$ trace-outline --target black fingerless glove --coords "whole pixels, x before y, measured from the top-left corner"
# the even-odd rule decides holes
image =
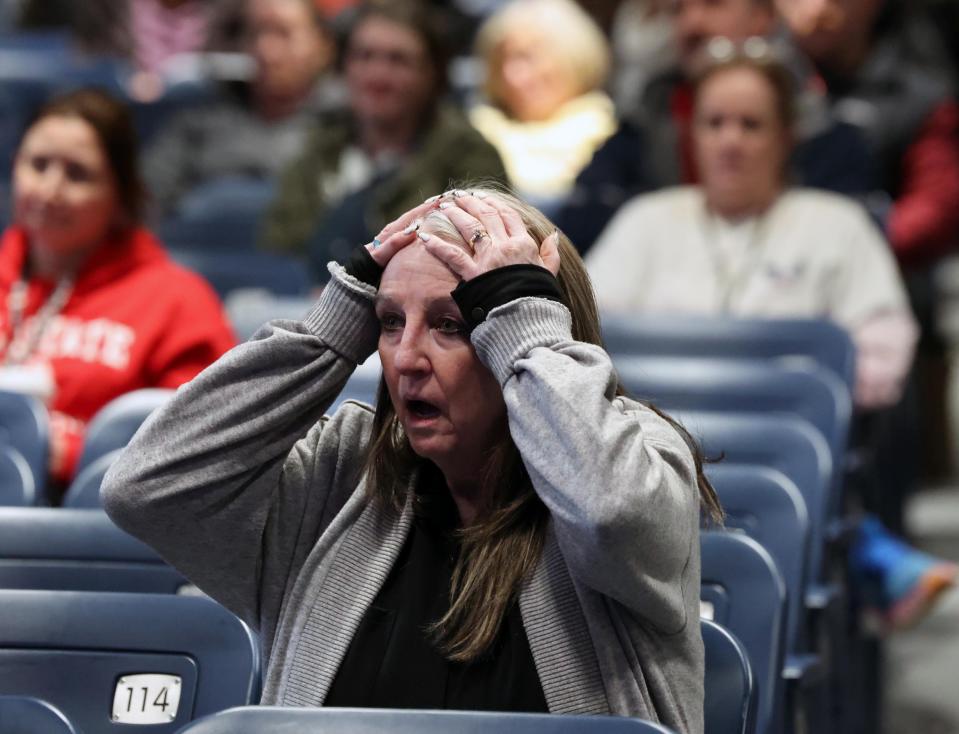
[[[519,264],[497,268],[458,285],[451,293],[465,320],[470,331],[485,320],[490,311],[513,300],[525,297],[539,297],[564,303],[558,282],[549,270],[539,266],[528,264]]]
[[[359,246],[354,249],[349,260],[344,265],[346,272],[354,278],[374,287],[378,289],[381,278],[384,269],[373,259],[368,249],[364,246]]]

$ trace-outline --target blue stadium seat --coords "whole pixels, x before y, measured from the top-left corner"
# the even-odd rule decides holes
[[[636,397],[647,400],[668,412],[690,410],[703,412],[752,413],[778,413],[803,417],[823,434],[830,446],[834,466],[843,466],[848,441],[852,409],[851,396],[845,384],[830,370],[810,361],[800,360],[770,362],[765,360],[616,355],[614,365],[624,386]]]
[[[669,734],[670,730],[657,724],[625,717],[495,713],[490,712],[381,709],[259,707],[246,707],[222,712],[190,724],[179,734],[260,734],[264,732],[343,734],[478,734],[482,732],[508,732],[512,734]]]
[[[785,650],[787,589],[781,575],[769,553],[756,541],[741,533],[708,531],[701,534],[702,578],[701,599],[711,605],[712,620],[726,628],[740,640],[747,652],[758,689],[756,732],[765,733],[781,731],[782,725],[784,687],[782,677]]]
[[[4,444],[0,444],[0,507],[24,507],[36,504],[36,493],[34,475],[29,465],[20,452],[14,447]]]
[[[741,531],[760,543],[771,555],[783,578],[788,595],[787,630],[787,651],[796,652],[808,645],[803,624],[805,612],[803,604],[806,559],[808,555],[809,533],[809,520],[804,500],[794,482],[777,470],[762,466],[737,465],[721,463],[707,466],[706,473],[719,498],[725,513],[725,528]]]
[[[796,484],[803,496],[808,512],[810,531],[810,546],[806,566],[806,586],[821,579],[825,526],[829,516],[832,469],[831,453],[823,436],[804,419],[757,414],[745,415],[677,411],[672,413],[700,443],[708,459],[722,459],[725,464],[764,466],[778,470]]]
[[[285,320],[302,320],[317,301],[314,297],[306,296],[281,297],[262,290],[243,290],[232,293],[225,301],[225,306],[229,320],[238,339],[244,341],[250,338],[261,327],[269,321],[280,319]]]
[[[777,359],[787,357],[806,357],[834,371],[852,391],[855,375],[855,348],[848,334],[839,325],[827,320],[781,319],[753,319],[655,314],[629,316],[604,314],[602,318],[603,336],[610,355],[713,357]]]
[[[294,258],[270,253],[233,251],[229,252],[176,248],[170,247],[170,254],[180,264],[198,273],[206,279],[224,300],[232,291],[251,288],[262,289],[281,296],[306,296],[312,288],[312,282],[307,267]]]
[[[73,479],[64,495],[61,506],[66,508],[83,509],[101,509],[100,488],[104,476],[112,464],[118,457],[123,449],[115,449],[95,459],[84,467]]]
[[[743,645],[730,631],[718,624],[706,619],[700,619],[705,656],[704,734],[752,734],[756,729],[756,712],[758,699],[756,682],[748,655]]]
[[[175,391],[171,389],[159,388],[145,388],[126,393],[115,398],[101,408],[93,417],[88,424],[80,457],[78,461],[77,475],[103,456],[126,446],[140,426],[153,411],[168,401]]]
[[[0,588],[93,591],[118,591],[175,594],[187,585],[187,581],[147,546],[116,527],[102,511],[59,508],[0,508]]]
[[[224,177],[211,180],[195,188],[184,196],[178,207],[177,219],[196,221],[226,215],[252,216],[254,222],[264,215],[276,194],[275,181],[251,178]]]
[[[172,734],[194,719],[234,706],[249,705],[259,696],[259,660],[256,640],[248,626],[209,598],[190,596],[64,591],[0,590],[3,623],[0,627],[0,693],[40,697],[59,709],[79,729],[87,733],[149,730],[155,734]],[[133,723],[153,723],[147,729]]]
[[[39,399],[19,393],[0,391],[0,444],[6,444],[18,450],[29,466],[34,478],[36,504],[48,504],[45,492],[48,469],[49,434],[49,418],[46,408]]]
[[[24,696],[10,696],[0,695],[0,731],[4,734],[79,734],[62,713],[49,704],[36,698]]]

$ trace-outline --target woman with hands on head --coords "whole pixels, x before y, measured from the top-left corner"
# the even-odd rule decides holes
[[[344,266],[331,263],[332,280],[303,322],[273,322],[182,390],[134,440],[103,482],[106,510],[123,527],[151,544],[201,588],[259,630],[267,667],[262,704],[427,708],[631,715],[659,721],[682,733],[703,731],[703,653],[699,624],[699,512],[720,513],[695,449],[678,426],[653,409],[624,397],[608,356],[599,345],[599,325],[588,277],[571,243],[538,211],[499,191],[456,191],[432,198],[390,224]],[[324,415],[354,369],[378,348],[384,374],[375,409],[349,400],[332,415]]]

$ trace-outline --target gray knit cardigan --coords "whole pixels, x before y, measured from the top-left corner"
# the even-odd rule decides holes
[[[358,624],[389,573],[410,528],[411,510],[389,514],[368,501],[361,473],[373,411],[350,401],[327,418],[324,414],[352,372],[375,348],[379,330],[371,304],[376,291],[331,265],[334,278],[304,322],[273,322],[178,390],[176,396],[144,425],[105,478],[101,494],[113,521],[152,546],[197,585],[259,631],[266,669],[262,704],[321,705]],[[524,297],[496,309],[471,335],[477,355],[502,384],[512,438],[551,517],[542,558],[520,591],[518,604],[550,712],[632,715],[658,721],[680,732],[698,734],[703,730],[703,650],[699,624],[699,506],[693,459],[683,440],[665,420],[638,403],[612,396],[616,375],[603,349],[571,340],[569,311],[556,302]]]

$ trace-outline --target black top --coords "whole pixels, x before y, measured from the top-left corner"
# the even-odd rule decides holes
[[[469,664],[451,663],[434,646],[426,628],[448,610],[451,574],[458,547],[454,532],[459,522],[457,510],[437,470],[431,470],[432,478],[424,483],[411,531],[391,572],[360,623],[323,704],[327,706],[477,710],[520,712],[548,712],[517,604],[513,603],[491,649],[479,660]]]

